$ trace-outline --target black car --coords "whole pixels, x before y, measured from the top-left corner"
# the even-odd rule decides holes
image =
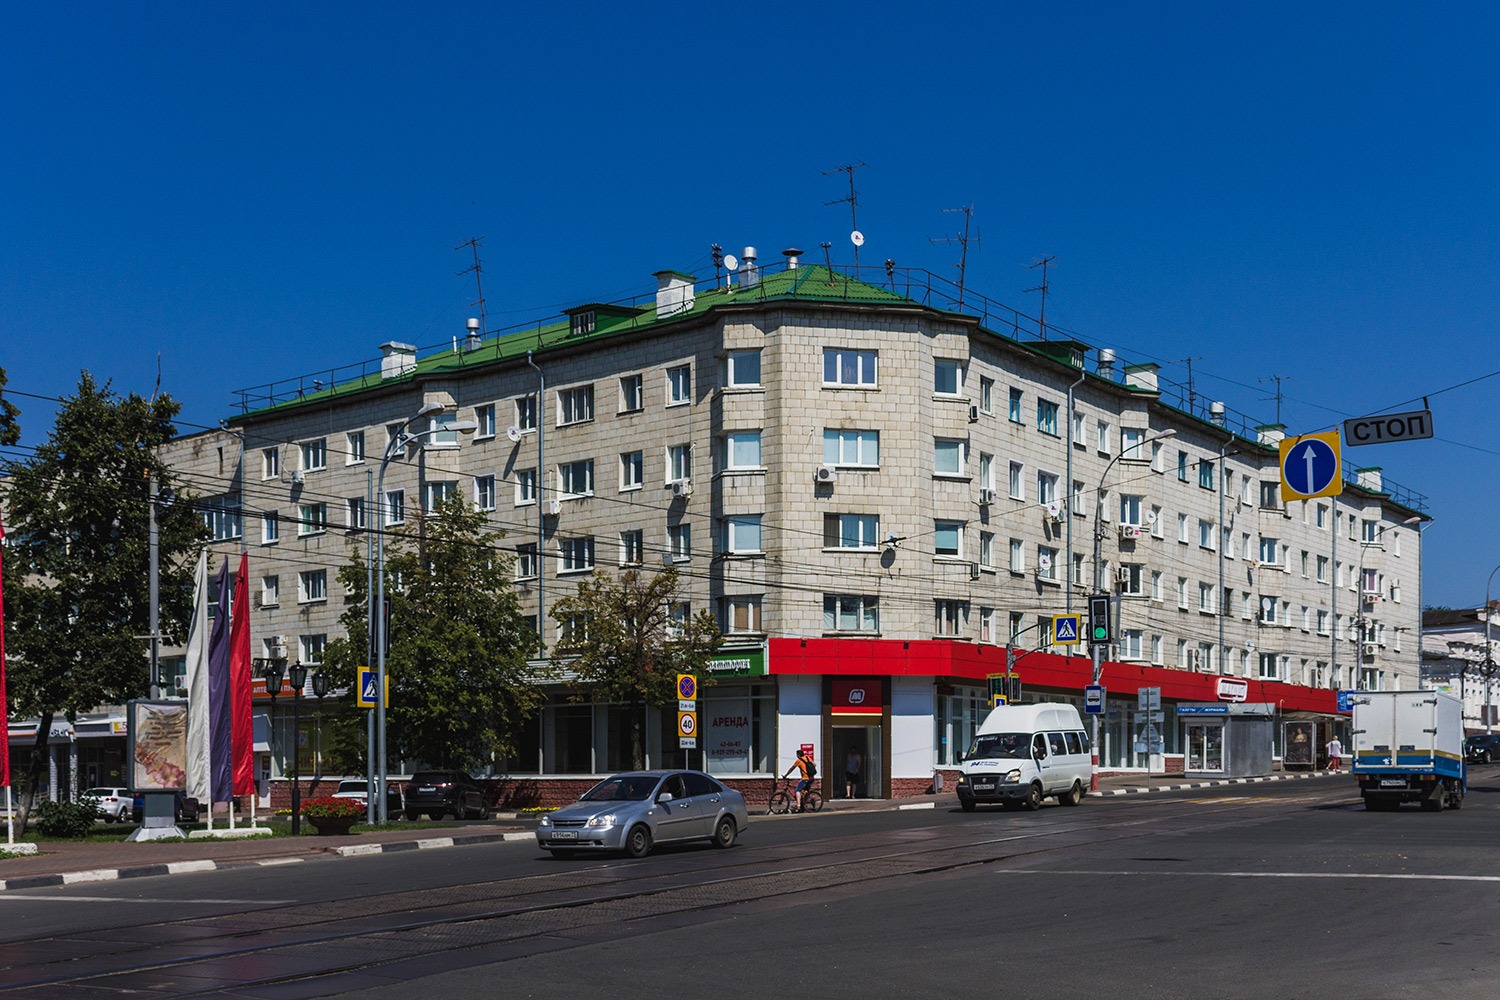
[[[1489,763],[1495,759],[1500,759],[1500,733],[1487,733],[1468,737],[1465,742],[1465,757],[1468,762],[1477,763]]]
[[[178,823],[190,823],[197,822],[199,818],[199,801],[195,798],[186,796],[182,791],[174,792],[174,821]],[[132,820],[138,824],[142,822],[143,816],[143,795],[137,793],[132,799],[131,814]]]
[[[490,810],[484,792],[473,778],[461,771],[423,771],[415,773],[405,788],[405,817],[409,820],[416,820],[422,812],[435,821],[450,813],[455,819],[488,819]]]

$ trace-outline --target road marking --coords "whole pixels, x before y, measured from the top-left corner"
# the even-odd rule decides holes
[[[1235,878],[1342,879],[1482,882],[1493,883],[1500,882],[1500,875],[1463,875],[1392,873],[1283,872],[1226,871],[1130,870],[1002,869],[996,869],[1001,874],[1018,874],[1109,876],[1183,876]]]
[[[935,802],[924,802],[922,803],[906,804],[898,806],[898,811],[906,811],[928,809],[933,809],[937,806]]]

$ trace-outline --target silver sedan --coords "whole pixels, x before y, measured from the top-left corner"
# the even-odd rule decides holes
[[[748,812],[742,795],[699,771],[651,771],[619,774],[601,781],[574,803],[543,817],[537,831],[538,845],[559,858],[586,851],[622,851],[632,857],[644,857],[655,844],[704,839],[721,849],[731,847],[748,823]]]

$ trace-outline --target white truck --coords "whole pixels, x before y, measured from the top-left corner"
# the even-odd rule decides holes
[[[1460,808],[1466,789],[1462,704],[1458,699],[1438,691],[1421,690],[1354,693],[1352,724],[1353,743],[1352,770],[1358,781],[1365,807],[1373,811],[1395,810],[1402,802],[1417,801],[1425,811],[1440,811],[1445,807]]]

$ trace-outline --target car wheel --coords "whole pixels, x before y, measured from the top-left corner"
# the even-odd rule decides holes
[[[441,810],[432,810],[427,813],[430,820],[435,822],[443,819],[445,812]],[[457,818],[457,814],[455,812],[455,818]]]
[[[1491,763],[1492,757],[1490,751],[1486,750],[1481,753],[1481,762],[1487,764]]]
[[[481,806],[481,807],[478,817],[479,820],[486,821],[490,819],[491,811],[487,803]]]
[[[404,814],[406,821],[413,822],[419,819],[419,813],[415,810],[406,810]]]
[[[726,816],[721,818],[716,826],[712,840],[713,846],[722,849],[732,848],[737,836],[737,828],[733,817]]]
[[[624,844],[624,851],[631,858],[643,858],[651,851],[652,839],[649,829],[643,825],[637,825],[628,832]]]
[[[962,810],[966,813],[971,813],[975,811],[977,807],[977,803],[975,801],[967,799],[960,799],[960,805]]]
[[[1034,811],[1040,809],[1044,799],[1041,784],[1033,784],[1024,802],[1027,809]]]
[[[1072,787],[1069,791],[1058,796],[1059,803],[1064,806],[1076,806],[1080,804],[1084,796],[1081,782],[1075,781]]]

